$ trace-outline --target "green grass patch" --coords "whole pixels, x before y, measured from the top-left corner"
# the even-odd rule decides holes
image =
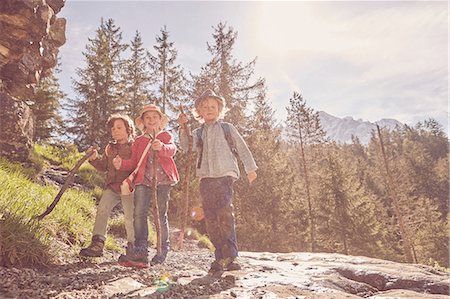
[[[190,228],[191,233],[196,240],[198,240],[198,246],[203,248],[207,248],[211,251],[213,252],[215,251],[215,247],[214,246],[208,237],[208,236],[202,234],[197,231],[196,229]]]
[[[75,145],[67,143],[59,146],[43,144],[35,144],[34,149],[34,155],[33,163],[37,163],[39,166],[45,163],[41,168],[49,164],[58,165],[69,172],[84,155],[84,153],[80,153],[77,149]],[[104,185],[104,174],[96,170],[92,165],[86,162],[78,169],[77,174],[88,188],[93,188]]]
[[[8,162],[5,158],[0,158],[0,188],[1,234],[2,245],[0,249],[3,265],[32,266],[46,265],[55,253],[51,250],[53,240],[58,239],[69,245],[79,245],[80,241],[90,238],[95,212],[95,203],[91,192],[84,192],[72,189],[66,191],[53,211],[41,221],[33,220],[33,218],[45,211],[59,191],[55,186],[40,186],[29,179],[20,165]]]
[[[41,144],[34,144],[34,150],[36,154],[42,157],[51,162],[51,164],[57,165],[61,165],[65,169],[69,170],[73,168],[77,162],[77,161],[81,159],[83,155],[79,153],[75,145],[70,143],[63,143],[58,146],[53,145]]]

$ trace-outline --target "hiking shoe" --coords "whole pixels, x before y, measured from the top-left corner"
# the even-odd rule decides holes
[[[220,262],[225,271],[230,271],[240,270],[243,268],[237,262],[235,257],[229,257],[227,258],[221,259]]]
[[[224,268],[228,271],[232,271],[241,270],[242,268],[240,264],[239,264],[235,261],[234,261],[230,263]]]
[[[92,241],[90,245],[86,248],[81,249],[79,255],[85,257],[99,257],[103,256],[103,250],[105,241],[99,236],[97,235],[92,236]]]
[[[208,274],[212,274],[220,272],[223,272],[223,268],[220,262],[218,261],[214,261],[211,265],[210,270],[209,268]]]

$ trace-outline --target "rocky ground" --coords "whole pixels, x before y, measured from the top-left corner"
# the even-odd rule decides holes
[[[80,259],[66,244],[61,244],[60,255],[54,264],[45,269],[13,268],[0,267],[0,298],[175,298],[265,298],[309,298],[314,299],[337,298],[355,298],[388,299],[409,298],[440,299],[449,298],[449,274],[425,265],[405,264],[359,256],[349,256],[327,253],[292,253],[240,252],[239,262],[243,266],[242,270],[223,273],[220,277],[212,278],[206,275],[214,256],[208,249],[200,248],[194,239],[186,239],[183,251],[171,250],[164,264],[144,269],[126,268],[117,264],[119,253],[105,252],[104,258]],[[58,185],[58,178],[65,175],[64,171],[56,168],[46,173],[44,180]],[[172,233],[172,245],[176,239],[176,229],[171,229]],[[152,247],[149,251],[149,259],[156,253]]]
[[[193,240],[188,240],[183,251],[171,251],[166,261],[163,265],[154,266],[147,269],[139,269],[122,267],[116,263],[119,254],[106,253],[103,258],[83,259],[75,257],[67,257],[47,269],[32,269],[0,268],[0,298],[115,298],[145,296],[152,298],[191,298],[197,296],[218,293],[227,287],[223,281],[219,281],[206,287],[181,287],[177,281],[184,277],[201,277],[205,275],[213,256],[207,249],[198,248]],[[150,248],[149,257],[151,258],[156,251]]]
[[[224,273],[218,278],[211,278],[205,275],[213,256],[207,249],[197,248],[195,240],[188,240],[183,251],[171,251],[164,264],[144,269],[125,268],[116,263],[119,254],[106,253],[102,258],[80,260],[76,257],[68,257],[48,269],[28,269],[0,268],[0,298],[134,298],[138,297],[151,298],[333,298],[437,298],[449,298],[449,286],[450,282],[448,274],[423,265],[404,264],[364,257],[358,257],[324,253],[264,253],[242,252],[239,260],[243,266],[242,270]],[[155,251],[151,249],[149,255],[150,259]]]

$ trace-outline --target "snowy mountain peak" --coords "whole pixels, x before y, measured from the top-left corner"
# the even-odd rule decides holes
[[[351,136],[353,135],[359,138],[362,143],[367,144],[370,140],[372,131],[377,129],[376,128],[377,123],[380,127],[392,130],[399,126],[404,125],[395,119],[382,119],[373,123],[371,122],[360,119],[356,120],[349,116],[341,118],[331,115],[323,111],[319,111],[319,115],[322,126],[327,135],[330,139],[340,143],[351,143]]]

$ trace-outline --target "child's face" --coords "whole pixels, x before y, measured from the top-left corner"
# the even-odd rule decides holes
[[[145,127],[146,132],[152,134],[154,130],[159,131],[161,126],[161,117],[159,113],[155,111],[149,111],[145,113],[144,113],[142,117],[143,123]]]
[[[112,137],[116,142],[121,143],[126,143],[128,140],[128,133],[124,122],[122,119],[118,119],[116,120],[115,120],[112,127],[111,128],[111,133]]]
[[[211,123],[217,120],[219,116],[220,112],[219,109],[219,105],[218,101],[213,98],[208,98],[203,101],[200,104],[198,108],[199,115],[204,119],[206,123]]]

